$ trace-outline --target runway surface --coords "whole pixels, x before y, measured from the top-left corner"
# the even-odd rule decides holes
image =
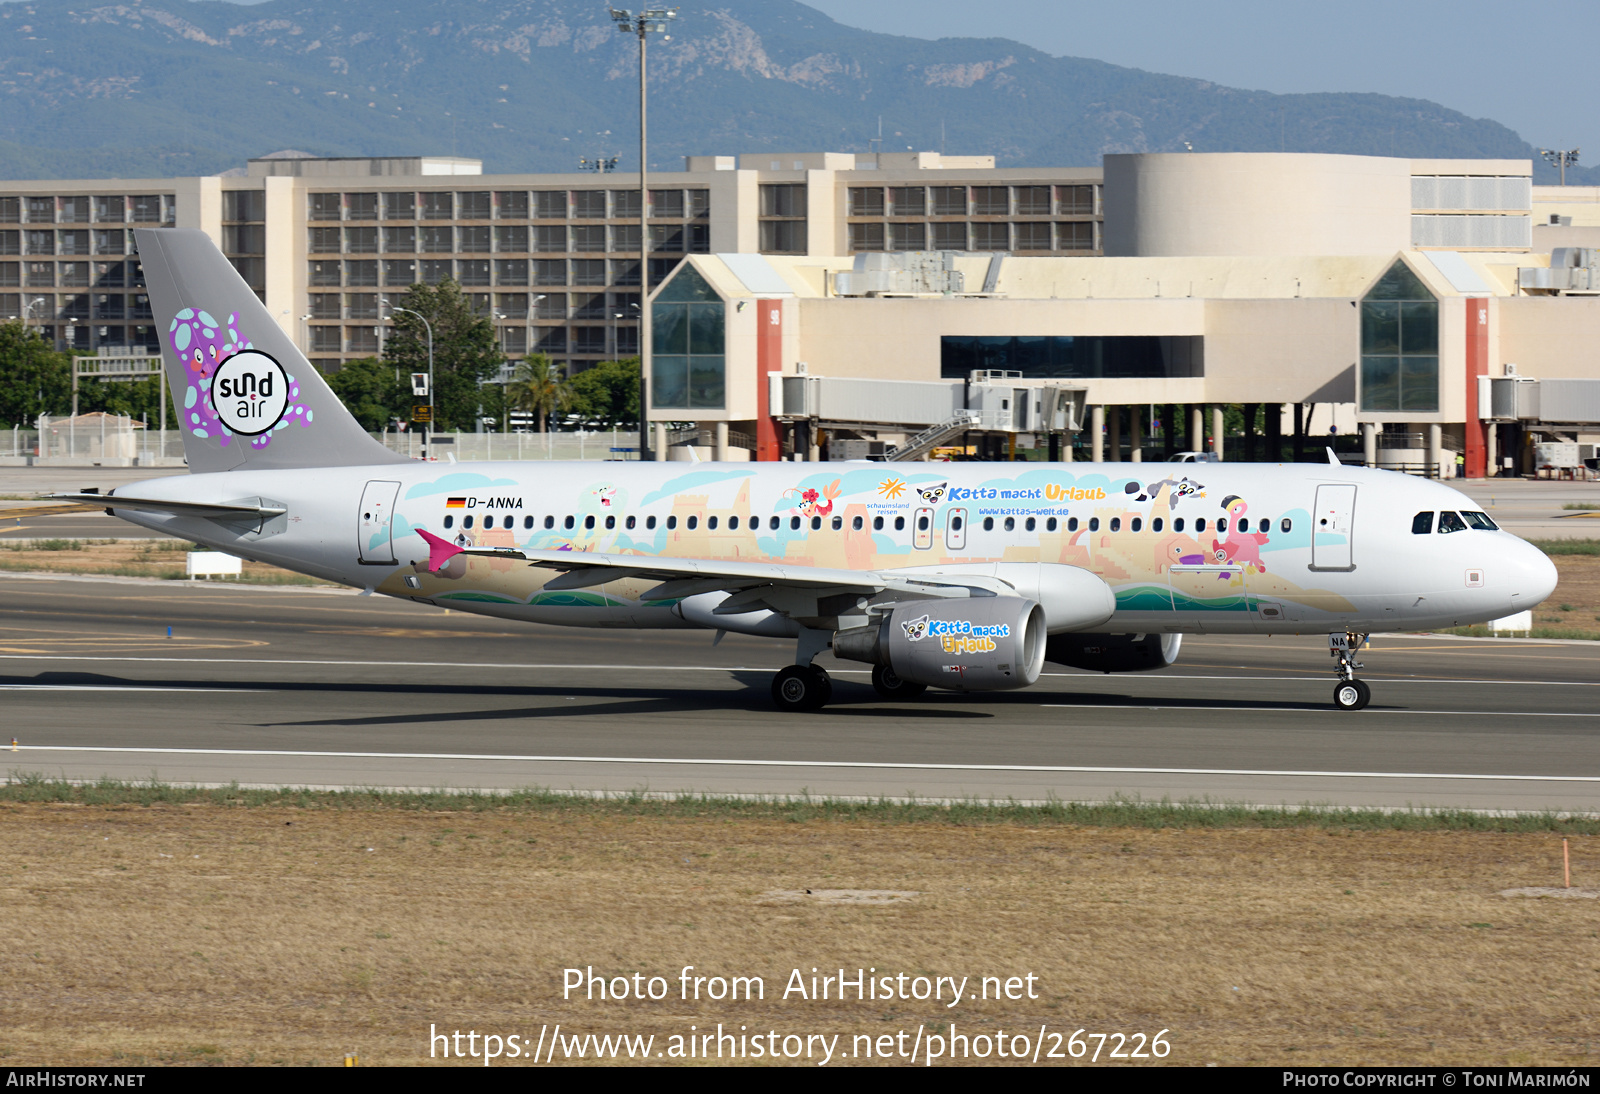
[[[169,582],[0,575],[0,686],[9,772],[211,783],[680,791],[744,794],[1101,800],[1118,793],[1158,799],[1600,811],[1600,660],[1591,644],[1383,637],[1363,655],[1375,698],[1366,712],[1335,712],[1325,638],[1189,637],[1178,665],[1162,673],[1104,677],[1056,669],[1029,690],[973,696],[931,692],[917,703],[886,704],[869,688],[867,666],[820,658],[835,678],[835,703],[811,715],[778,715],[769,704],[770,673],[792,660],[787,644],[731,636],[714,648],[708,632],[601,632],[517,625],[335,590],[185,586]]]

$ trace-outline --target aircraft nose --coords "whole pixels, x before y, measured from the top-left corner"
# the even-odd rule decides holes
[[[1517,585],[1520,596],[1519,601],[1523,608],[1531,608],[1548,598],[1557,586],[1558,572],[1553,562],[1543,551],[1531,544],[1524,542],[1519,544],[1516,559],[1519,571]]]

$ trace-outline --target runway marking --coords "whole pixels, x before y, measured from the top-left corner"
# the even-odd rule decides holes
[[[1272,712],[1314,714],[1349,714],[1331,707],[1302,706],[1298,707],[1217,706],[1195,702],[1147,706],[1149,702],[1132,701],[1122,704],[1062,703],[1040,703],[1040,707],[1050,709],[1138,709],[1143,706],[1153,710],[1190,710],[1198,712],[1242,712],[1263,713]],[[1404,709],[1388,710],[1367,708],[1371,714],[1469,716],[1490,717],[1539,717],[1600,718],[1600,712],[1545,712],[1511,711],[1431,710]]]
[[[0,690],[39,691],[83,691],[96,692],[103,691],[126,692],[189,692],[202,694],[225,693],[259,693],[264,689],[250,688],[210,687],[181,687],[125,685],[60,685],[38,684],[0,684]]]
[[[549,755],[351,752],[339,751],[106,746],[32,745],[20,746],[20,751],[133,754],[245,756],[269,757],[507,762],[542,762],[657,765],[856,769],[982,771],[1039,773],[1210,775],[1268,777],[1345,778],[1600,783],[1600,776],[1324,771],[1253,769],[1199,769],[1177,768],[857,761],[578,756]]]
[[[774,672],[783,666],[651,665],[624,665],[617,663],[537,663],[337,660],[331,659],[253,658],[200,658],[60,655],[10,653],[0,646],[0,660],[84,661],[138,663],[288,665],[394,668],[435,667],[452,669],[515,670],[581,670],[614,671],[625,669],[637,671]],[[1410,684],[1495,684],[1499,685],[1600,687],[1600,681],[1574,681],[1408,677],[1368,677],[1381,680],[1384,686]],[[1154,682],[1165,680],[1252,682],[1327,682],[1333,677],[1330,673],[1302,676],[1273,676],[1174,674],[1143,675],[1138,678]],[[1051,679],[1104,680],[1105,673],[1087,672],[1043,672],[1040,677]],[[838,668],[828,670],[831,675],[868,675],[870,670]],[[1113,682],[1131,683],[1134,677],[1130,674],[1115,674]]]

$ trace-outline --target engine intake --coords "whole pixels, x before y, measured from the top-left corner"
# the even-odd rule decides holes
[[[1045,656],[1050,662],[1076,668],[1107,673],[1148,671],[1167,667],[1176,661],[1181,646],[1182,634],[1098,634],[1068,633],[1049,637]]]
[[[832,649],[837,657],[887,666],[903,680],[951,690],[980,691],[1022,688],[1036,683],[1043,665],[1047,638],[1044,612],[1038,603],[1018,597],[980,597],[917,601],[895,607],[881,623],[836,633]]]

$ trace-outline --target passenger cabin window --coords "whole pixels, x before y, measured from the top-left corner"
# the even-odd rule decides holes
[[[635,529],[636,525],[636,516],[630,515],[625,520],[625,528],[629,530]]]
[[[739,516],[730,516],[728,526],[730,530],[737,530],[739,526]]]
[[[884,526],[884,519],[881,515],[874,517],[873,528],[876,532],[882,530]]]
[[[1286,534],[1290,532],[1292,528],[1292,520],[1286,517],[1281,519],[1280,524],[1280,528],[1281,532]]]
[[[546,515],[543,522],[543,527],[546,529],[552,529],[554,526],[554,519],[553,515]]]
[[[1158,533],[1163,530],[1164,522],[1163,518],[1157,517],[1152,520],[1152,531]]]
[[[790,530],[799,530],[801,526],[801,518],[797,516],[792,516],[790,519]]]
[[[535,518],[531,515],[529,515],[524,518],[524,527],[527,531],[533,529],[535,525]]]
[[[686,521],[686,528],[689,530],[695,530],[698,525],[698,519],[697,515],[690,515]]]
[[[1195,524],[1195,531],[1198,533],[1203,533],[1206,529],[1206,519],[1202,517],[1203,518],[1197,518]]]
[[[1120,517],[1113,517],[1109,523],[1109,530],[1113,533],[1121,531],[1121,522]]]
[[[1447,534],[1466,530],[1467,526],[1457,513],[1449,511],[1441,511],[1439,515],[1438,528],[1438,534]]]
[[[1486,513],[1474,511],[1462,511],[1460,514],[1471,528],[1479,530],[1497,530],[1498,526]]]
[[[674,515],[669,515],[666,522],[666,526],[668,530],[675,530],[677,525],[677,517]]]
[[[994,521],[992,517],[985,517],[983,523],[983,528],[986,532],[994,530]]]
[[[903,531],[905,527],[905,518],[902,516],[896,516],[894,524],[894,529],[897,531]]]
[[[1245,518],[1240,518],[1237,523],[1237,531],[1241,533],[1247,533],[1249,529],[1249,521]]]
[[[707,524],[708,530],[715,530],[718,526],[718,519],[715,515],[708,518]]]
[[[863,530],[864,522],[862,517],[858,515],[853,518],[852,523],[852,529],[856,531]]]
[[[1053,517],[1047,518],[1046,529],[1049,532],[1057,532],[1058,524],[1057,518]]]
[[[571,515],[567,515],[564,519],[563,525],[566,530],[570,530],[574,528],[575,524],[575,518]]]
[[[1173,531],[1176,533],[1182,533],[1185,529],[1185,518],[1179,517],[1173,519]]]
[[[1268,533],[1270,528],[1270,520],[1267,518],[1261,518],[1258,525],[1259,533],[1264,534]]]
[[[769,521],[769,530],[778,530],[782,520],[776,516],[772,516]]]
[[[1412,524],[1412,533],[1418,535],[1431,534],[1433,525],[1434,513],[1426,510],[1415,515]]]
[[[1030,517],[1025,520],[1025,530],[1031,532],[1036,529],[1036,518]]]
[[[592,514],[585,517],[584,526],[586,530],[592,530],[595,526],[595,518]]]
[[[831,529],[835,531],[841,530],[842,526],[842,517],[835,515],[831,521]]]
[[[1100,525],[1100,521],[1098,517],[1091,517],[1089,521],[1089,531],[1094,532],[1099,530]]]
[[[1004,524],[1004,530],[1010,532],[1015,530],[1015,520],[1011,517],[1006,517]]]
[[[472,529],[474,522],[474,518],[470,515],[463,518],[463,527],[466,529]]]
[[[443,520],[443,527],[447,529],[452,528],[454,523],[454,519],[453,515],[446,515]]]
[[[1076,517],[1069,517],[1067,525],[1067,530],[1070,532],[1076,532],[1079,527],[1079,519]]]
[[[646,527],[649,531],[655,529],[657,522],[657,518],[653,515],[646,518]]]
[[[1142,528],[1142,519],[1138,517],[1131,518],[1130,529],[1133,532],[1139,532]]]
[[[605,526],[608,530],[616,528],[616,519],[614,515],[608,515],[605,520]]]
[[[812,530],[818,530],[821,528],[822,520],[818,515],[811,518],[811,524],[810,526]]]
[[[917,527],[919,531],[928,531],[930,525],[929,516],[923,515],[918,517]]]

